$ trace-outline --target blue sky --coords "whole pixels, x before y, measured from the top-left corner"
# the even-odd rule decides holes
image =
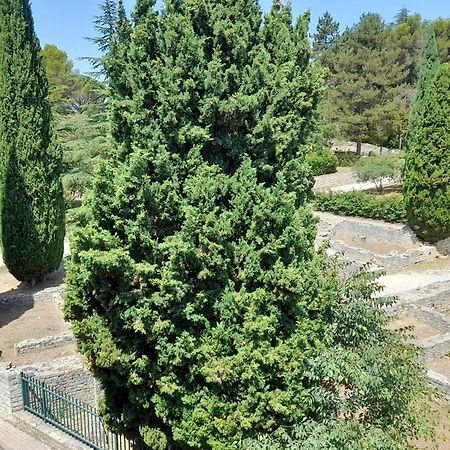
[[[84,38],[95,34],[92,23],[93,17],[99,13],[98,4],[102,0],[32,0],[32,5],[35,21],[36,30],[41,41],[42,46],[46,43],[51,43],[66,51],[74,63],[76,68],[82,72],[89,72],[88,62],[77,59],[83,56],[94,56],[97,50]],[[359,0],[292,0],[293,10],[296,15],[310,8],[312,14],[311,31],[315,29],[318,17],[328,10],[340,24],[342,29],[357,22],[363,12],[371,11],[380,13],[387,22],[391,21],[400,8],[405,7],[413,12],[419,12],[425,19],[432,20],[438,17],[450,17],[450,0],[444,0],[367,0],[363,2]],[[261,4],[266,11],[270,7],[271,0],[261,0]],[[124,0],[130,10],[134,4],[135,0]]]

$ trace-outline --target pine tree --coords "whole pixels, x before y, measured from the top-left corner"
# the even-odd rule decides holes
[[[404,190],[405,201],[407,207],[408,223],[419,236],[428,241],[435,242],[450,236],[450,70],[450,64],[445,64],[440,67],[432,80],[425,78],[432,74],[433,64],[426,64],[421,73],[421,87],[416,100],[420,102],[413,110],[414,118],[411,131],[412,138],[407,154],[406,172]],[[435,53],[428,50],[427,54],[434,57]],[[422,97],[418,96],[423,91]],[[427,80],[428,85],[424,84]]]
[[[334,47],[332,54],[328,55],[327,60],[331,73],[328,82],[330,88],[326,103],[326,107],[328,119],[338,124],[342,137],[356,141],[359,149],[362,142],[366,142],[382,146],[386,144],[392,136],[396,134],[395,123],[395,116],[402,110],[406,110],[406,102],[402,95],[406,76],[405,68],[397,63],[398,53],[395,49],[390,48],[387,42],[389,31],[379,15],[371,13],[362,15],[359,23],[345,32]]]
[[[395,24],[398,25],[407,23],[408,19],[410,15],[410,11],[406,8],[405,7],[401,8],[395,16]]]
[[[117,24],[120,5],[117,3],[123,0],[104,0],[99,6],[101,10],[101,14],[95,17],[94,23],[94,27],[97,32],[97,36],[87,38],[87,40],[94,44],[103,56],[97,57],[84,57],[83,59],[89,61],[94,69],[92,75],[95,76],[106,75],[104,56],[104,54],[108,53],[113,42],[114,37],[116,33]]]
[[[62,168],[61,150],[52,142],[51,115],[50,106],[46,98],[48,94],[47,82],[43,66],[40,59],[40,46],[34,31],[31,9],[28,0],[7,0],[0,3],[0,201],[1,243],[5,264],[17,279],[34,283],[58,268],[63,255],[64,227],[64,201],[60,176]]]
[[[313,53],[316,57],[320,57],[330,46],[339,35],[339,23],[333,19],[330,13],[327,11],[319,18],[315,34],[313,36]]]

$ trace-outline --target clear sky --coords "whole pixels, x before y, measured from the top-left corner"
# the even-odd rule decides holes
[[[67,53],[74,62],[76,68],[85,73],[90,70],[88,62],[77,59],[83,56],[92,56],[96,55],[96,48],[83,38],[92,37],[95,33],[92,22],[94,17],[99,13],[98,5],[102,0],[32,0],[32,5],[35,21],[36,30],[43,46],[47,43],[55,44]],[[386,22],[391,22],[398,10],[404,7],[413,12],[419,12],[425,19],[432,20],[438,17],[450,17],[450,0],[339,0],[291,0],[295,16],[309,8],[312,14],[311,33],[315,29],[318,17],[328,10],[331,14],[340,24],[342,30],[358,21],[362,13],[370,11],[380,13]],[[271,0],[259,0],[265,10],[270,8]],[[124,0],[129,10],[133,7],[135,0]]]

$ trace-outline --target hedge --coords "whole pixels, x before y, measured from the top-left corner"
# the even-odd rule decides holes
[[[397,222],[406,223],[406,211],[402,194],[375,195],[357,191],[342,193],[322,192],[316,193],[313,204],[314,208],[319,211],[324,211],[331,212],[338,215],[353,216],[357,216],[374,219],[383,220],[389,222]]]

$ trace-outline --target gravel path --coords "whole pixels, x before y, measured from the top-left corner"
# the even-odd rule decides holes
[[[339,168],[337,173],[323,175],[315,177],[315,185],[313,189],[315,192],[320,191],[329,190],[335,192],[364,191],[377,189],[375,183],[369,182],[358,182],[356,174],[347,168]],[[383,186],[385,188],[398,186],[398,182],[390,182],[388,178],[383,181]]]

